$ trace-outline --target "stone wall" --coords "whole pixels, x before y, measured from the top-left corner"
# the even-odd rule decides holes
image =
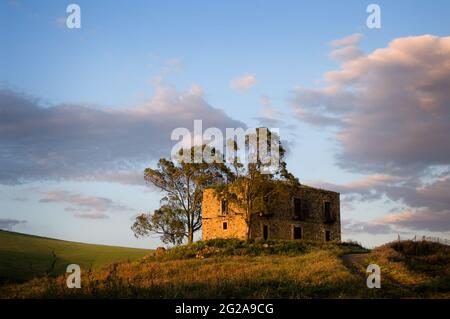
[[[228,205],[228,214],[222,215],[221,210],[221,201],[217,198],[213,189],[206,189],[203,194],[202,209],[202,239],[205,240],[216,238],[230,238],[247,239],[247,233],[248,227],[242,215],[238,212],[241,210],[233,205]],[[227,229],[223,230],[223,223],[227,223]]]
[[[302,239],[325,241],[326,237],[326,231],[329,231],[330,240],[340,241],[341,237],[340,222],[340,203],[339,194],[334,192],[312,188],[307,186],[302,186],[298,192],[294,194],[286,193],[286,197],[280,199],[289,205],[278,205],[279,209],[270,213],[267,217],[263,216],[257,216],[252,220],[251,233],[251,238],[263,238],[263,225],[268,225],[268,237],[275,239],[293,239],[294,227],[301,227],[302,231]],[[299,219],[294,217],[293,201],[295,197],[300,198],[302,210],[303,218]],[[330,202],[331,206],[331,211],[335,218],[334,223],[326,223],[324,202]]]
[[[294,193],[287,191],[281,196],[277,196],[272,206],[277,208],[262,215],[254,215],[250,229],[250,237],[263,239],[263,228],[266,224],[268,231],[268,238],[275,239],[294,239],[294,227],[301,227],[302,239],[325,241],[327,230],[329,233],[329,240],[340,241],[341,237],[340,220],[340,204],[339,193],[313,188],[308,186],[302,185],[300,189]],[[240,208],[229,204],[228,214],[221,215],[221,201],[215,196],[215,192],[211,189],[206,189],[203,195],[202,210],[202,239],[205,240],[215,238],[233,238],[246,239],[248,228]],[[298,197],[301,201],[301,218],[294,216],[294,198]],[[331,211],[334,217],[334,222],[327,222],[325,214],[325,201],[330,203]],[[223,222],[227,223],[227,230],[223,229]]]

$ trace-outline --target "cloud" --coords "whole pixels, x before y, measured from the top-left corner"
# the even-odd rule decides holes
[[[408,208],[401,212],[388,215],[382,220],[385,223],[415,230],[444,231],[450,231],[450,176],[446,176],[426,183],[412,179],[400,185],[396,186],[389,185],[381,190],[389,198],[402,202]]]
[[[199,85],[197,84],[193,84],[191,87],[191,91],[190,91],[192,95],[200,97],[202,97],[204,94],[203,88]]]
[[[87,176],[97,176],[110,175],[117,171],[136,171],[161,156],[170,156],[170,149],[177,142],[170,139],[172,130],[179,127],[193,128],[194,119],[203,119],[203,128],[216,127],[223,130],[228,127],[245,127],[244,123],[232,119],[221,110],[213,107],[200,96],[198,87],[192,91],[179,91],[171,86],[156,86],[156,91],[152,99],[142,105],[127,109],[95,108],[87,105],[73,104],[66,104],[45,106],[39,99],[5,89],[0,89],[0,167],[0,184],[14,184],[37,180],[55,180],[83,178]]]
[[[344,220],[342,224],[344,232],[352,234],[365,233],[373,235],[384,234],[389,234],[395,232],[389,225],[383,223],[377,222],[366,222],[350,220]]]
[[[356,46],[363,37],[354,35],[331,43],[335,48],[329,56],[342,62],[338,69],[324,74],[325,86],[318,88],[294,87],[290,101],[297,119],[322,128],[329,127],[335,136],[338,146],[336,161],[339,166],[349,171],[367,175],[361,180],[340,185],[325,183],[318,183],[321,187],[335,189],[343,194],[343,205],[356,201],[372,201],[386,198],[399,205],[402,211],[388,214],[384,219],[373,221],[370,225],[357,223],[352,227],[361,231],[387,231],[386,226],[413,230],[450,231],[450,137],[450,38],[427,35],[394,39],[387,47],[363,54]]]
[[[283,119],[284,113],[279,110],[279,108],[272,106],[272,99],[268,96],[264,94],[260,96],[259,103],[262,106],[259,110],[259,115],[252,118],[257,121],[258,121],[260,126],[271,128],[285,129],[287,130],[294,131],[298,128],[293,124],[287,124]],[[289,143],[287,140],[283,141],[284,144]]]
[[[356,59],[364,56],[364,54],[358,47],[354,46],[345,46],[347,47],[340,48],[333,50],[330,54],[330,58],[340,61],[347,61]]]
[[[415,230],[426,230],[434,232],[446,232],[450,231],[450,209],[436,212],[434,211],[429,211],[429,209],[420,209],[418,210],[410,210],[404,211],[399,213],[391,214],[382,218],[380,222],[386,225],[393,225],[398,227],[410,229]]]
[[[300,86],[296,86],[292,91],[293,95],[290,100],[294,113],[298,119],[313,125],[322,126],[343,126],[344,123],[342,118],[339,113],[346,113],[352,108],[354,98],[352,94],[332,86],[321,89],[311,89]]]
[[[331,41],[331,46],[333,47],[350,46],[359,44],[363,38],[363,35],[358,33],[343,38]]]
[[[262,114],[258,117],[255,117],[255,119],[260,121],[261,124],[269,125],[271,127],[275,127],[280,126],[281,122],[280,118],[281,114],[278,109],[268,106],[264,106],[260,109],[259,113]]]
[[[423,171],[434,165],[450,165],[450,90],[450,37],[439,37],[426,35],[394,39],[387,48],[378,49],[366,55],[342,63],[340,69],[325,74],[326,87],[318,89],[294,88],[291,102],[298,118],[320,126],[332,125],[340,128],[336,137],[342,148],[339,158],[339,164],[346,169],[360,172],[383,173],[394,175]]]
[[[397,184],[397,182],[401,181],[401,178],[397,176],[383,175],[369,175],[371,176],[366,176],[358,180],[342,184],[337,184],[326,182],[316,181],[312,181],[307,184],[309,184],[319,188],[328,189],[335,191],[347,196],[347,201],[350,197],[351,200],[371,200],[378,199],[387,192],[388,187]],[[357,194],[357,197],[352,196]]]
[[[15,226],[26,223],[26,221],[22,220],[10,219],[6,218],[0,218],[0,229],[7,230],[12,230]]]
[[[112,183],[116,183],[124,185],[129,185],[142,186],[146,185],[143,171],[116,171],[112,172],[106,172],[108,173],[80,177],[78,180],[85,181],[92,181]]]
[[[334,190],[341,193],[343,196],[341,201],[343,205],[350,205],[355,201],[368,201],[387,198],[395,202],[399,203],[400,207],[407,207],[407,209],[402,211],[389,214],[379,220],[374,222],[378,225],[382,224],[417,230],[440,231],[450,231],[450,193],[450,176],[439,177],[426,183],[415,178],[404,178],[396,176],[382,175],[372,175],[353,182],[342,184],[337,184],[321,182],[314,182],[308,183],[319,187]]]
[[[271,101],[270,97],[269,97],[266,95],[262,95],[260,98],[259,102],[262,106],[266,107],[270,107],[272,105],[272,101]]]
[[[406,206],[417,208],[428,208],[435,211],[442,211],[450,208],[450,176],[442,177],[436,180],[432,180],[427,183],[421,181],[414,178],[403,178],[398,176],[382,175],[371,175],[356,181],[342,184],[314,181],[307,183],[317,187],[329,189],[333,190],[345,195],[359,195],[358,200],[369,200],[378,199],[385,195],[395,201],[402,201]]]
[[[265,106],[267,107],[263,107],[260,111],[263,116],[264,117],[269,119],[273,119],[277,118],[280,114],[280,113],[276,108],[272,107]]]
[[[255,85],[257,81],[256,76],[252,74],[246,74],[239,77],[232,79],[230,83],[230,87],[235,90],[241,92],[245,91],[249,89]]]
[[[133,211],[133,209],[123,205],[118,204],[112,200],[108,198],[85,195],[63,191],[53,191],[44,193],[44,197],[39,200],[40,203],[61,203],[70,205],[64,209],[68,212],[73,212],[76,217],[93,219],[94,218],[108,218],[105,212],[126,212]]]
[[[446,177],[426,183],[420,183],[422,182],[412,180],[407,183],[404,183],[398,187],[390,186],[383,190],[386,193],[393,199],[398,200],[402,200],[407,206],[418,208],[427,208],[433,211],[444,211],[450,209],[450,176],[446,176]]]
[[[110,217],[106,214],[101,212],[78,212],[74,213],[74,215],[76,218],[87,219],[106,219]]]
[[[330,54],[330,58],[335,60],[344,62],[356,59],[365,55],[357,46],[361,41],[363,39],[363,35],[359,34],[353,34],[353,35],[340,39],[332,41],[330,44],[334,48]]]

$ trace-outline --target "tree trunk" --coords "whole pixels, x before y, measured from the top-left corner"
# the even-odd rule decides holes
[[[247,240],[250,240],[251,238],[251,217],[249,208],[247,206],[247,213],[246,211],[247,217]]]
[[[192,227],[189,227],[188,232],[188,244],[192,244],[193,243],[193,239],[194,233]]]

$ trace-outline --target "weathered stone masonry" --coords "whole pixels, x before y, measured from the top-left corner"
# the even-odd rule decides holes
[[[302,185],[298,191],[292,195],[287,192],[285,198],[279,199],[288,205],[280,205],[278,210],[261,215],[255,215],[250,226],[250,238],[259,239],[300,239],[324,241],[341,241],[340,216],[340,199],[338,193]],[[202,211],[202,240],[217,238],[230,238],[247,239],[247,226],[241,209],[232,204],[217,198],[213,189],[206,189],[203,194]]]

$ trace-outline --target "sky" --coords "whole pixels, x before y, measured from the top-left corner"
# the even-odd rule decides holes
[[[281,137],[288,149],[287,166],[303,183],[341,192],[342,240],[357,240],[369,248],[400,237],[429,236],[450,238],[450,26],[448,1],[199,1],[44,1],[0,0],[0,228],[68,240],[113,245],[153,248],[162,245],[157,237],[136,239],[130,228],[136,214],[157,210],[162,194],[143,182],[143,168],[154,167],[159,157],[169,157],[173,144],[169,134],[177,127],[193,128],[194,119],[203,119],[203,128],[254,127],[264,125],[279,128]],[[74,2],[81,8],[81,28],[68,29],[66,7]],[[381,9],[381,28],[368,28],[366,7],[375,2]]]

